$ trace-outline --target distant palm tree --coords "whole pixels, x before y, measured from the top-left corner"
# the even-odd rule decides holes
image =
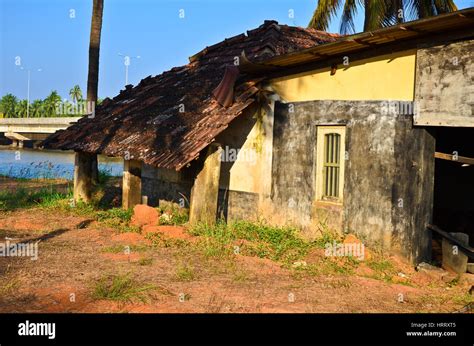
[[[26,100],[20,100],[22,101],[18,102],[15,108],[15,112],[17,117],[22,118],[27,116],[28,110],[28,101]]]
[[[32,104],[30,106],[30,113],[32,117],[38,118],[42,116],[43,114],[43,101],[41,100],[34,100]]]
[[[76,103],[81,100],[82,100],[82,93],[81,89],[79,85],[75,85],[71,90],[70,88],[69,95],[74,103]]]
[[[392,0],[388,1],[384,0],[319,0],[317,6],[310,21],[309,27],[319,30],[327,31],[330,20],[337,14],[339,7],[343,6],[340,28],[340,32],[344,34],[355,32],[354,21],[358,6],[361,5],[364,9],[364,31],[368,31],[400,23],[405,21],[407,17],[414,19],[424,18],[458,10],[453,0]]]
[[[18,101],[17,97],[10,93],[5,95],[0,99],[0,111],[3,115],[6,118],[10,118],[15,117],[15,109],[18,102]]]
[[[61,102],[61,98],[59,94],[55,91],[56,90],[52,91],[50,95],[45,98],[44,103],[45,116],[48,117],[54,117],[56,114],[57,107],[60,102]]]

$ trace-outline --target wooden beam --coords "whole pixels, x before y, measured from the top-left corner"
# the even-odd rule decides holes
[[[466,255],[472,259],[474,259],[474,249],[470,247],[465,245],[457,239],[446,232],[442,230],[438,227],[436,225],[428,224],[427,227],[428,229],[437,233],[443,237],[448,240],[453,244],[458,246]]]
[[[435,158],[447,160],[457,162],[464,164],[474,165],[474,158],[472,158],[461,156],[456,156],[452,154],[448,154],[439,152],[435,152],[434,158],[435,156]]]

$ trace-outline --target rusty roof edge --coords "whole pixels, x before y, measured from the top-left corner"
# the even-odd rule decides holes
[[[317,46],[303,49],[293,52],[272,57],[257,64],[262,67],[262,69],[269,66],[281,68],[286,66],[275,65],[278,61],[287,58],[296,57],[310,54],[316,57],[319,51],[324,51],[338,46],[342,46],[348,42],[357,41],[376,36],[380,37],[386,34],[397,32],[401,30],[413,29],[420,24],[433,23],[439,22],[442,23],[447,20],[450,20],[456,17],[462,17],[474,20],[474,7],[465,9],[432,17],[420,19],[391,26],[379,29],[340,37],[340,38],[333,42],[318,44]],[[430,34],[436,33],[436,30],[421,33],[413,31],[414,35],[410,38],[420,37]],[[362,49],[370,49],[370,46],[366,46]],[[376,45],[381,47],[384,43]],[[466,27],[470,24],[466,22]],[[445,32],[445,27],[441,29]],[[337,53],[339,54],[343,53],[343,51]],[[325,58],[323,55],[319,58]]]

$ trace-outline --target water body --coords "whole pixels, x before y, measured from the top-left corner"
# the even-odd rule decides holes
[[[58,178],[73,179],[74,167],[74,152],[66,151],[57,151],[32,149],[0,148],[0,175],[19,178]],[[121,176],[123,169],[123,160],[119,158],[112,158],[99,155],[99,170],[108,172],[114,176]]]

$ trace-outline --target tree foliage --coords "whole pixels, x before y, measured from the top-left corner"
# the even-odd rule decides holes
[[[363,9],[364,13],[364,31],[368,31],[389,26],[407,21],[434,16],[444,13],[452,12],[458,10],[453,0],[346,0],[319,0],[317,6],[310,21],[309,26],[314,29],[326,31],[328,29],[330,21],[335,17],[342,6],[342,11],[340,27],[339,31],[343,34],[355,33],[354,19],[359,9]]]

